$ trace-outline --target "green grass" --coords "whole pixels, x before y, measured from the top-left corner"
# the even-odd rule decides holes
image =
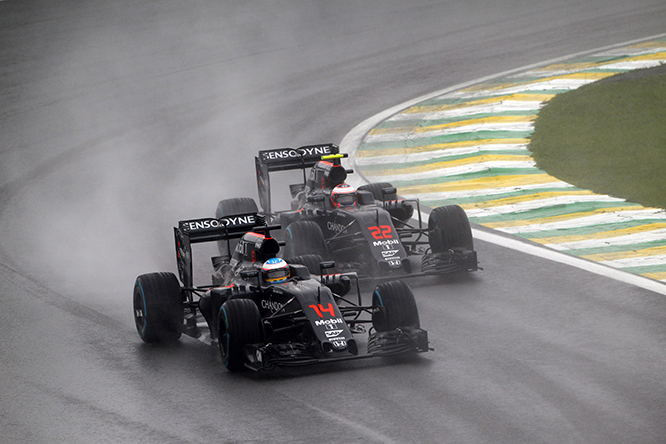
[[[666,104],[666,74],[663,66],[646,70],[639,70],[590,84],[570,92],[557,95],[541,110],[535,123],[535,130],[531,138],[530,147],[539,168],[568,183],[603,194],[624,198],[631,202],[653,207],[666,208]]]

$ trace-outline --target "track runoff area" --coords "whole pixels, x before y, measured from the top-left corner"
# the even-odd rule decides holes
[[[341,142],[341,151],[350,153],[350,165],[365,182],[391,182],[404,198],[418,198],[426,207],[459,204],[474,224],[473,233],[475,238],[576,267],[666,295],[666,210],[649,208],[620,199],[577,188],[552,176],[536,167],[528,145],[539,110],[555,95],[613,75],[666,63],[666,33],[644,39],[575,54],[468,82],[409,101],[374,116],[354,128]]]

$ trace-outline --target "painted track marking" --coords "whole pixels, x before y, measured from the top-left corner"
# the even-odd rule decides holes
[[[548,248],[518,240],[508,241],[506,237],[475,228],[475,237],[505,246],[562,262],[666,294],[666,286],[652,279],[666,279],[666,263],[655,254],[655,260],[646,260],[643,254],[658,253],[666,241],[659,231],[633,238],[638,244],[617,242],[617,231],[632,229],[645,233],[666,221],[666,212],[581,190],[563,182],[537,169],[525,157],[530,128],[539,108],[554,95],[620,72],[666,63],[666,33],[639,40],[580,53],[465,83],[421,97],[394,107],[367,120],[352,130],[341,143],[342,150],[352,154],[351,165],[365,181],[393,181],[402,196],[417,197],[430,207],[453,203],[463,206],[473,222],[516,235],[540,244],[540,238],[549,238]],[[589,246],[563,240],[576,236],[611,240],[613,259],[603,261],[602,253],[588,253]],[[557,192],[560,197],[549,201],[542,196]],[[585,257],[601,259],[600,263],[589,262]],[[620,245],[627,245],[625,254],[617,250]],[[649,248],[641,248],[642,243],[649,243]],[[561,238],[566,248],[559,248]],[[581,198],[584,193],[595,197]],[[511,211],[511,198],[516,211]],[[569,255],[554,250],[565,250]]]

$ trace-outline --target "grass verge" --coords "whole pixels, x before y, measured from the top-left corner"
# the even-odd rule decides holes
[[[629,201],[652,207],[666,208],[666,64],[658,67],[633,71],[590,84],[572,91],[555,96],[539,113],[531,139],[530,147],[539,168],[560,179],[573,185],[599,193],[623,198]]]

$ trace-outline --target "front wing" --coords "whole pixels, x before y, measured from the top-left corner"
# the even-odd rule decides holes
[[[245,367],[255,371],[271,370],[277,367],[297,367],[316,364],[389,356],[410,353],[420,353],[429,351],[427,331],[414,327],[404,327],[392,331],[384,332],[377,332],[370,334],[368,340],[367,353],[361,354],[332,354],[323,357],[310,354],[304,347],[300,347],[296,344],[257,344],[247,345],[244,350],[246,358]]]

